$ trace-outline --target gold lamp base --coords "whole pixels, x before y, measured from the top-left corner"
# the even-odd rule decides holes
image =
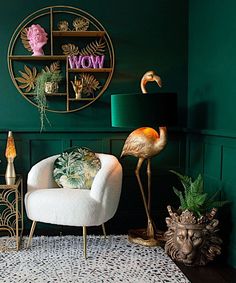
[[[128,240],[132,243],[138,244],[141,245],[150,247],[159,246],[161,245],[160,241],[158,240],[156,236],[155,237],[151,237],[147,235],[147,229],[142,228],[140,229],[133,229],[128,231]]]
[[[132,229],[128,231],[128,238],[129,242],[145,246],[149,247],[160,246],[164,246],[165,242],[164,236],[164,232],[163,231],[159,231],[156,233],[155,233],[154,237],[151,237],[147,235],[147,229],[143,228],[139,228],[141,229]]]

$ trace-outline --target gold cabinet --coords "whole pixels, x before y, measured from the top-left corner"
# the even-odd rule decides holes
[[[37,78],[42,72],[51,68],[56,65],[63,79],[59,82],[57,91],[45,93],[47,101],[47,110],[55,112],[73,112],[84,108],[90,105],[98,99],[105,91],[108,87],[112,77],[114,69],[114,52],[112,43],[108,34],[102,25],[92,16],[86,12],[77,8],[66,6],[50,6],[37,11],[30,15],[22,21],[13,34],[9,44],[8,53],[8,67],[11,78],[15,86],[24,98],[36,106],[38,106],[36,98],[36,82]],[[38,56],[32,56],[27,40],[27,29],[31,26],[38,24],[45,29],[48,39],[47,44],[43,47],[44,55]],[[81,95],[77,97],[73,86],[75,81],[82,81],[82,86]],[[68,58],[75,58],[79,61],[80,56],[85,63],[81,65],[76,64],[75,68]],[[103,59],[102,64],[91,64],[90,59],[99,57]]]

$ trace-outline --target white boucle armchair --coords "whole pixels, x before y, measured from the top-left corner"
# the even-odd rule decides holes
[[[37,222],[41,222],[53,224],[75,226],[79,226],[83,227],[83,235],[84,255],[86,259],[86,227],[102,225],[105,236],[105,230],[104,223],[113,217],[117,209],[120,197],[122,181],[122,168],[119,162],[115,156],[107,154],[95,153],[101,162],[101,168],[96,175],[90,190],[59,188],[53,178],[53,170],[54,162],[59,155],[55,155],[42,160],[33,166],[28,174],[27,185],[27,192],[25,196],[25,206],[27,215],[33,222],[32,224],[27,247],[30,245],[34,231]]]

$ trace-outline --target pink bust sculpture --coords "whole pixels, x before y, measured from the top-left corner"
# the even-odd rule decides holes
[[[30,47],[31,47],[33,52],[32,56],[39,56],[44,55],[44,53],[42,47],[47,43],[48,37],[47,39],[47,34],[43,28],[38,24],[32,24],[28,29],[27,33],[27,37],[29,41]]]

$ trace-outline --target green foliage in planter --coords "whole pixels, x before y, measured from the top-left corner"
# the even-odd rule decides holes
[[[193,181],[191,177],[182,175],[175,171],[171,170],[169,171],[177,175],[183,186],[184,190],[183,192],[178,190],[173,186],[174,193],[179,197],[180,201],[180,205],[179,209],[183,210],[188,210],[194,213],[198,217],[204,215],[213,208],[217,208],[223,206],[230,201],[220,201],[216,200],[220,194],[220,190],[216,191],[213,195],[209,196],[207,193],[204,193],[204,181],[200,173],[197,178]]]
[[[38,107],[40,115],[40,122],[41,126],[40,131],[44,130],[45,124],[45,119],[49,125],[50,123],[46,114],[47,105],[47,101],[45,93],[45,83],[48,82],[54,82],[59,83],[62,79],[62,75],[60,74],[60,70],[58,66],[55,69],[55,65],[58,62],[51,64],[50,68],[46,67],[46,70],[42,70],[42,72],[37,76],[36,83],[36,94],[34,100]]]

